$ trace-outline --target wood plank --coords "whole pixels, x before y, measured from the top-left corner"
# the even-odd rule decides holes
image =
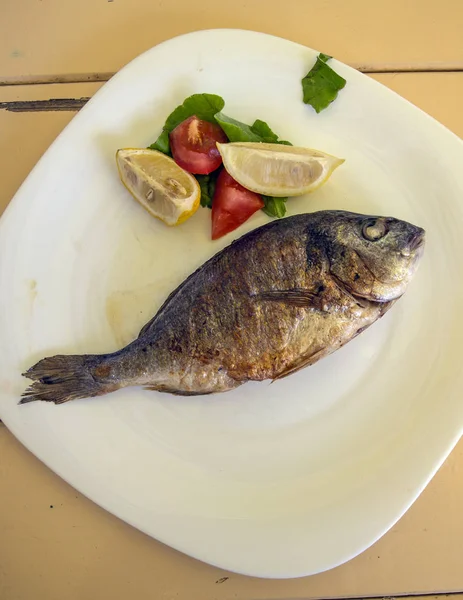
[[[3,211],[25,178],[47,148],[75,115],[75,111],[58,112],[54,111],[38,113],[32,112],[13,113],[2,109],[0,113],[0,155],[2,163],[2,184],[0,188],[0,213]],[[26,86],[7,88],[0,88],[0,102],[8,102],[32,100],[46,100],[52,98],[78,98],[92,96],[102,84],[68,84],[64,85]]]
[[[461,39],[463,20],[463,3],[459,0],[440,0],[438,7],[433,0],[349,0],[331,0],[321,2],[317,0],[244,0],[234,3],[232,11],[226,3],[213,0],[201,0],[200,4],[182,0],[134,0],[127,2],[120,0],[101,1],[87,0],[4,0],[2,6],[6,18],[0,19],[0,80],[48,76],[82,74],[86,77],[116,71],[140,53],[160,42],[180,34],[196,30],[223,27],[248,29],[266,32],[293,40],[330,54],[345,62],[369,68],[379,67],[440,68],[450,64],[455,68],[463,68],[463,46]]]
[[[313,577],[287,581],[265,581],[231,574],[186,557],[136,531],[110,515],[76,492],[51,472],[19,444],[4,426],[0,426],[0,599],[5,600],[80,600],[84,598],[103,600],[125,600],[132,597],[142,600],[161,597],[181,600],[276,599],[304,599],[395,595],[463,591],[463,439],[457,446],[447,461],[417,501],[397,525],[370,549],[341,567]],[[74,112],[16,113],[0,111],[0,157],[2,161],[2,185],[0,189],[0,207],[5,205],[26,174],[58,133],[73,116]],[[458,99],[463,97],[463,74],[437,74],[379,75],[375,77],[436,117],[459,135],[463,137],[463,120]],[[91,95],[100,84],[66,85],[59,86],[35,86],[0,90],[0,101],[82,97]]]
[[[410,74],[403,73],[373,74],[371,77],[393,90],[432,116],[463,139],[463,112],[461,108],[461,102],[463,91],[463,73],[416,73]]]

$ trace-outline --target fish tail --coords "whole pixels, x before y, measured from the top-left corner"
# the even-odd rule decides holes
[[[20,404],[38,401],[54,402],[56,404],[61,404],[71,400],[99,396],[120,388],[121,384],[108,380],[109,367],[105,365],[106,355],[60,355],[42,359],[22,375],[34,381],[23,393]]]

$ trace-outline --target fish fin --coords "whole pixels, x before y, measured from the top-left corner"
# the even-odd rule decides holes
[[[281,302],[293,306],[305,308],[311,308],[323,311],[329,311],[329,305],[321,299],[325,288],[323,285],[319,285],[312,290],[300,288],[281,290],[271,290],[259,293],[254,296],[258,300]]]
[[[159,386],[154,385],[150,386],[145,386],[144,389],[150,391],[156,391],[164,393],[169,393],[173,395],[180,396],[193,396],[208,395],[214,393],[214,391],[193,392],[187,391],[182,391],[177,389],[171,388],[164,386]]]
[[[304,368],[313,364],[322,358],[326,355],[326,348],[323,348],[307,356],[300,357],[299,359],[290,365],[283,371],[273,378],[273,382],[286,377]]]
[[[138,338],[142,337],[144,334],[148,332],[151,327],[157,316],[156,314],[154,317],[143,326],[139,333]]]
[[[24,392],[19,403],[24,404],[36,401],[46,401],[61,404],[71,400],[102,395],[114,391],[119,387],[99,379],[97,375],[99,366],[104,357],[88,355],[73,355],[67,356],[59,355],[42,359],[22,375],[34,381]],[[102,378],[107,374],[108,367],[102,367]]]

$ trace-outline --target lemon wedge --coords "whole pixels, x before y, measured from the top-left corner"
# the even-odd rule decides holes
[[[246,188],[257,193],[277,197],[298,196],[315,190],[327,181],[335,169],[342,164],[344,160],[320,151],[306,148],[275,144],[242,142],[224,144],[217,143],[226,170],[236,181]]]
[[[139,148],[126,148],[117,150],[116,159],[120,177],[122,182],[135,199],[151,214],[170,226],[174,226],[183,222],[195,213],[199,206],[201,192],[197,180],[189,173],[176,164],[174,160],[160,152],[154,150]]]

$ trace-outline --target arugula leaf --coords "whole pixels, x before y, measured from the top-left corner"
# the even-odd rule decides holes
[[[169,132],[163,130],[155,142],[148,147],[150,149],[157,150],[167,155],[171,155],[170,149]]]
[[[251,131],[256,134],[260,136],[262,141],[266,143],[277,143],[285,145],[293,145],[288,141],[279,139],[278,135],[274,133],[267,123],[263,121],[258,119],[254,123],[251,127]]]
[[[286,212],[286,205],[287,197],[273,197],[261,195],[265,205],[262,209],[268,216],[273,217],[281,218],[285,216]]]
[[[208,121],[213,123],[215,114],[223,109],[225,105],[223,98],[214,94],[201,93],[190,96],[184,100],[183,104],[177,107],[168,117],[163,130],[171,131],[186,119],[195,114],[199,119]]]
[[[169,133],[173,131],[179,124],[191,116],[196,115],[199,119],[208,121],[214,123],[215,121],[214,116],[224,108],[225,103],[222,97],[212,94],[203,93],[201,94],[194,94],[185,99],[183,103],[176,108],[167,118],[162,132],[155,142],[148,147],[170,155]]]
[[[221,112],[218,112],[215,116],[215,120],[226,134],[230,142],[261,142],[262,140],[260,136],[252,131],[252,128],[244,123],[227,116]]]
[[[271,129],[267,123],[261,120],[257,119],[251,127],[251,131],[262,138],[265,142],[270,143],[278,143],[278,137]]]
[[[326,62],[332,58],[331,56],[326,54],[320,53],[319,54],[318,58],[322,61],[326,63]]]
[[[332,57],[321,53],[317,58],[314,66],[302,80],[303,96],[303,102],[311,105],[318,114],[335,100],[340,90],[346,85],[346,80],[339,75],[325,63]]]
[[[277,143],[288,145],[292,145],[289,141],[279,140],[278,135],[274,133],[267,123],[261,120],[256,120],[252,126],[246,124],[231,118],[221,113],[215,115],[215,119],[227,136],[230,142],[254,142]]]
[[[196,178],[200,186],[201,192],[200,205],[212,209],[212,202],[215,190],[217,179],[221,169],[220,168],[215,171],[209,174],[205,175],[195,175]]]

